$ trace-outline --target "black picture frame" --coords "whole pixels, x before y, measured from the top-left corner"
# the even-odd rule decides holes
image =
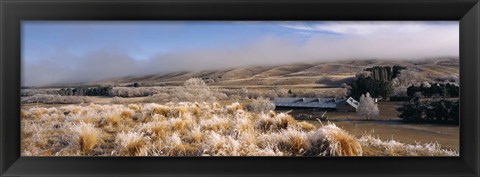
[[[114,1],[98,0],[0,0],[1,29],[0,38],[1,43],[0,78],[0,176],[479,176],[479,136],[480,44],[480,4],[478,0],[325,0],[161,0],[154,1],[146,0],[120,0]],[[283,157],[20,157],[20,110],[21,20],[460,20],[460,105],[461,118],[460,125],[460,157]]]

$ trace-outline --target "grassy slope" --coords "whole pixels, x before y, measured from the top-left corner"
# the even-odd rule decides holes
[[[452,74],[459,74],[459,63],[458,59],[452,58],[437,58],[435,59],[428,59],[417,61],[395,60],[361,60],[339,61],[334,61],[318,63],[297,63],[285,65],[271,66],[255,66],[243,67],[221,70],[215,70],[195,72],[176,72],[172,73],[151,75],[120,78],[114,78],[106,80],[96,81],[88,84],[106,84],[110,83],[125,84],[134,82],[158,84],[164,83],[175,84],[179,85],[189,78],[196,77],[209,79],[214,82],[209,83],[209,85],[220,86],[229,86],[236,85],[243,86],[248,85],[253,86],[257,85],[264,86],[287,85],[291,86],[300,85],[314,85],[323,84],[316,82],[325,77],[339,80],[354,76],[357,72],[361,71],[367,67],[376,66],[385,66],[402,65],[419,71],[433,77],[440,77]]]

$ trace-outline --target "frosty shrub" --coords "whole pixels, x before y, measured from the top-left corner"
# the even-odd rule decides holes
[[[392,84],[394,91],[394,95],[399,96],[407,96],[407,88],[412,85],[418,85],[424,82],[429,82],[432,80],[425,76],[425,74],[418,72],[410,70],[402,70],[398,76],[394,79],[392,80]]]
[[[239,94],[242,98],[248,98],[248,96],[249,90],[247,88],[243,87],[244,88],[240,89]]]
[[[277,92],[276,94],[275,90],[270,90],[266,92],[262,94],[261,93],[261,97],[265,97],[270,99],[272,100],[276,98],[277,96],[278,98]],[[258,98],[258,97],[259,96],[255,97]]]
[[[200,78],[191,78],[189,79],[184,82],[184,86],[187,88],[205,89],[209,88],[205,82]]]
[[[151,96],[144,98],[144,102],[149,103],[165,103],[170,101],[170,95],[166,93],[157,93],[159,94],[155,94]]]
[[[157,88],[141,87],[136,88],[128,87],[114,87],[112,91],[112,96],[125,97],[141,97],[153,95],[157,93],[158,91],[158,89]]]
[[[211,89],[202,79],[198,78],[191,78],[184,82],[184,86],[173,87],[169,88],[156,88],[156,94],[144,98],[143,102],[148,103],[156,103],[179,102],[213,102],[219,100],[224,100],[229,99],[229,97],[233,92],[226,89]]]
[[[270,101],[270,99],[262,97],[260,97],[252,101],[251,106],[253,112],[260,113],[265,113],[275,109],[275,105]]]
[[[459,74],[449,74],[451,75],[447,75],[435,78],[435,81],[443,83],[454,83],[459,84]]]
[[[87,103],[92,102],[92,100],[91,99],[87,97],[77,96],[68,96],[52,95],[42,94],[39,94],[35,95],[22,101],[24,103],[35,103],[54,104],[68,104]]]
[[[56,95],[58,94],[59,90],[57,89],[21,89],[21,94],[22,98],[24,96],[32,96],[41,94]]]
[[[357,109],[357,114],[366,118],[369,120],[370,120],[378,116],[379,114],[379,110],[377,105],[371,97],[369,93],[367,92],[366,94],[361,96],[359,105]]]
[[[275,88],[275,94],[276,92],[277,96],[282,97],[287,97],[289,96],[288,89],[282,88]]]
[[[236,99],[242,99],[246,98],[241,94],[241,89],[233,89],[219,88],[215,88],[217,89],[212,89],[212,90],[219,101],[220,100],[229,99],[233,97]]]
[[[229,96],[226,96],[228,95],[217,90],[213,91],[212,92],[212,93],[215,99],[218,100],[228,100],[229,98]],[[233,95],[230,97],[234,97],[238,95]]]
[[[246,92],[245,92],[247,96],[245,97],[252,99],[254,99],[259,97],[263,94],[259,91],[257,90],[249,90],[245,89]]]
[[[185,95],[184,99],[187,99],[185,100],[181,100],[181,101],[202,102],[211,102],[216,100],[216,99],[213,92],[212,91],[209,87],[202,79],[198,78],[191,78],[187,80],[186,80],[184,84],[184,91],[183,95]]]

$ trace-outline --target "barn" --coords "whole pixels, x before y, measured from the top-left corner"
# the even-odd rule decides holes
[[[359,103],[351,97],[338,99],[339,98],[309,98],[287,97],[276,97],[274,103],[277,109],[302,109],[325,110],[333,111],[348,112],[356,112]]]

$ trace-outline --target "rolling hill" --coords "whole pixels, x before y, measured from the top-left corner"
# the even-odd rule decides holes
[[[381,60],[377,59],[363,60],[351,60],[313,63],[294,63],[285,65],[269,66],[249,66],[219,70],[193,71],[185,71],[137,76],[133,76],[114,78],[85,83],[81,85],[96,85],[103,84],[126,85],[136,82],[146,86],[180,85],[186,80],[193,77],[202,78],[211,86],[231,87],[240,86],[281,86],[279,85],[318,87],[335,87],[349,79],[354,77],[356,73],[363,71],[365,68],[375,66],[388,66],[399,65],[407,67],[408,69],[423,73],[433,78],[449,76],[450,75],[459,75],[459,59],[455,57],[440,57],[436,58],[430,58],[422,60]]]

